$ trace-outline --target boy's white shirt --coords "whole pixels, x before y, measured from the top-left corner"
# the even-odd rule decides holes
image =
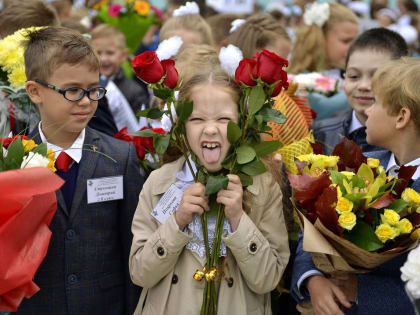
[[[41,121],[38,126],[39,134],[43,143],[46,143],[48,149],[52,149],[55,153],[55,160],[56,160],[59,154],[63,151],[69,155],[72,158],[74,162],[79,163],[80,163],[82,157],[83,151],[82,151],[84,143],[85,137],[85,128],[81,131],[78,137],[69,148],[65,149],[62,148],[54,144],[48,142],[46,137],[45,136],[42,131],[41,125]]]
[[[349,130],[349,134],[358,129],[359,129],[366,126],[362,125],[358,119],[354,110],[352,110],[352,117]]]
[[[412,177],[412,180],[417,180],[420,176],[420,157],[405,164],[403,165],[405,166],[419,166],[416,171]],[[389,160],[386,170],[387,174],[391,169],[399,169],[400,167],[401,166],[397,164],[394,153],[392,153]]]

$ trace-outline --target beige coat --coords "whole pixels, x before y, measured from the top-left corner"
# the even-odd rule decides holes
[[[162,225],[149,214],[170,185],[176,181],[175,174],[182,169],[184,159],[180,158],[176,161],[165,165],[151,174],[144,185],[133,221],[132,230],[134,235],[129,262],[130,272],[133,282],[144,288],[135,315],[158,315],[163,314],[198,315],[200,311],[205,280],[198,282],[193,279],[194,272],[205,264],[205,259],[184,248],[192,237],[191,232],[184,232],[180,230],[173,215]],[[225,274],[220,283],[218,298],[218,315],[271,314],[270,291],[276,287],[288,262],[289,255],[288,238],[282,211],[282,195],[279,187],[270,174],[266,173],[254,178],[254,184],[248,188],[253,197],[250,213],[242,215],[238,228],[233,234],[223,235],[223,240],[228,249],[224,267]],[[142,305],[147,294],[147,298],[143,310]]]

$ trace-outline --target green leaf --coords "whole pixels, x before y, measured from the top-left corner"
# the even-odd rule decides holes
[[[47,153],[47,144],[45,143],[43,143],[39,145],[32,150],[32,152],[41,154],[42,156],[46,157]]]
[[[286,123],[287,119],[280,111],[267,107],[263,107],[257,114],[262,116],[264,121],[267,122],[274,122],[280,124]]]
[[[276,140],[274,141],[264,141],[255,145],[254,148],[255,152],[258,157],[267,155],[276,151],[282,146],[282,143],[280,141]]]
[[[172,90],[168,88],[164,88],[162,89],[153,89],[154,96],[155,96],[161,99],[165,100],[172,96]]]
[[[248,101],[249,106],[248,104],[249,115],[251,116],[258,112],[264,104],[265,102],[265,94],[262,86],[256,85],[251,90]]]
[[[250,163],[246,164],[242,166],[241,171],[246,174],[251,176],[255,176],[263,173],[267,170],[266,169],[263,163],[257,158],[255,160]]]
[[[366,188],[366,184],[362,177],[358,175],[354,175],[352,178],[351,182],[353,183],[353,187],[364,188]]]
[[[397,213],[401,211],[410,205],[408,203],[402,199],[398,199],[393,202],[393,203],[386,207],[387,209],[391,209],[397,212]]]
[[[242,173],[238,173],[237,175],[239,176],[241,183],[243,187],[247,187],[253,184],[253,180],[252,177],[246,174]]]
[[[232,167],[235,161],[234,156],[234,154],[230,154],[225,157],[225,158],[222,162],[222,166],[226,169],[230,170]]]
[[[20,168],[21,165],[23,160],[24,154],[24,148],[22,142],[20,138],[18,138],[12,142],[9,146],[8,149],[7,160],[9,168],[14,169]]]
[[[373,172],[369,166],[367,164],[363,163],[362,163],[358,170],[357,175],[361,176],[363,180],[367,180],[371,185],[374,181],[374,176]]]
[[[344,185],[343,186],[343,181],[346,181],[347,183],[347,177],[343,174],[339,172],[332,170],[330,170],[330,173],[333,184],[337,184],[340,188],[341,192],[344,193],[346,192],[346,189]]]
[[[188,118],[191,114],[193,110],[193,102],[180,102],[177,107],[176,110],[178,118],[177,123],[178,124],[184,124],[184,123]]]
[[[154,107],[139,111],[136,116],[139,117],[146,117],[152,119],[156,119],[162,117],[162,115],[165,113],[159,109],[155,107]]]
[[[209,176],[206,186],[206,195],[208,196],[218,192],[222,189],[226,189],[228,185],[229,181],[228,177],[224,175],[220,175],[216,176]]]
[[[256,153],[253,148],[247,145],[241,145],[236,151],[237,156],[237,160],[238,164],[245,164],[250,162],[255,159]]]
[[[242,132],[240,128],[235,122],[231,121],[228,122],[227,131],[227,137],[230,143],[233,144],[241,138]]]
[[[159,155],[163,155],[166,151],[169,145],[170,141],[170,134],[165,134],[167,135],[159,136],[155,136],[154,139],[154,146],[156,151]]]
[[[354,203],[366,198],[367,198],[367,194],[365,193],[354,193],[350,194],[345,194],[344,197],[349,200],[353,202]]]
[[[155,132],[149,129],[145,129],[143,130],[134,132],[129,134],[129,136],[149,137],[154,137],[156,135],[160,135],[160,133]]]
[[[344,233],[344,238],[351,242],[357,246],[367,251],[374,252],[378,250],[384,246],[382,242],[378,238],[375,233],[372,227],[363,221],[359,221],[354,228],[350,231]]]

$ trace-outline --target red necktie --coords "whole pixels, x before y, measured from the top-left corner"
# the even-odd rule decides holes
[[[57,169],[62,170],[60,171],[67,172],[69,168],[69,167],[73,161],[73,160],[68,154],[63,151],[58,155],[58,156],[55,163]]]

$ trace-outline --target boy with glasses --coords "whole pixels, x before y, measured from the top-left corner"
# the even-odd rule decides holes
[[[105,96],[106,90],[99,85],[99,59],[84,36],[65,28],[49,27],[28,34],[25,53],[26,87],[28,95],[40,110],[41,122],[32,136],[37,143],[44,142],[56,152],[56,172],[65,180],[65,184],[57,193],[58,207],[50,227],[52,234],[50,245],[46,256],[35,276],[34,280],[41,289],[36,295],[22,303],[17,314],[132,314],[139,295],[139,288],[132,284],[128,271],[128,257],[132,238],[131,223],[143,182],[139,169],[139,164],[134,146],[107,136],[86,126],[95,112],[99,100]]]

